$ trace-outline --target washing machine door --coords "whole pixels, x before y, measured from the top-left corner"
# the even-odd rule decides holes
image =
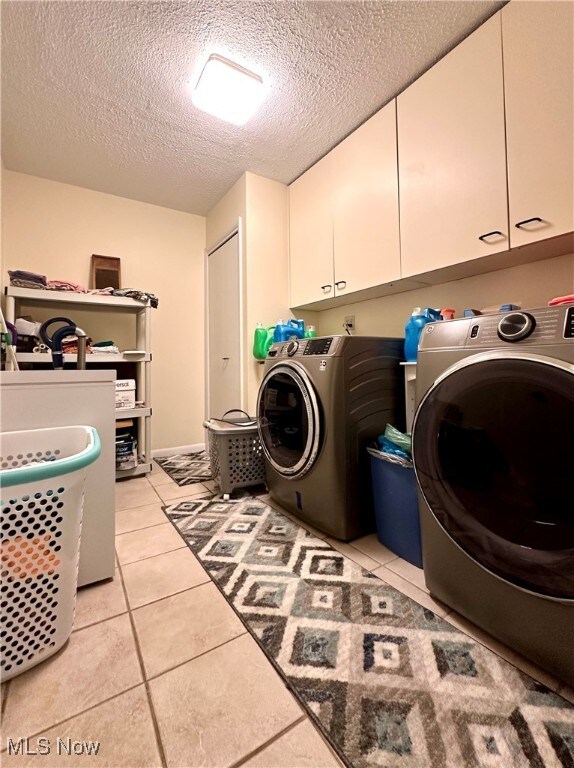
[[[574,600],[574,366],[555,359],[533,354],[487,352],[470,357],[447,370],[428,391],[417,410],[413,432],[413,459],[420,488],[433,515],[454,542],[481,566],[514,585],[551,598]]]
[[[319,405],[314,388],[305,370],[296,363],[285,363],[275,365],[269,370],[260,387],[258,398],[258,421],[261,443],[267,459],[273,468],[281,475],[293,478],[302,476],[310,470],[317,458],[321,442]]]

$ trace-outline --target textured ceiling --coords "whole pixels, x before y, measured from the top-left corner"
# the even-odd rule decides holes
[[[205,214],[246,169],[288,184],[505,3],[492,0],[327,1],[271,0],[120,1],[2,1],[2,156],[7,168],[189,212]],[[231,126],[194,108],[186,88],[212,51],[221,53],[270,78],[271,92],[255,117],[243,127]]]

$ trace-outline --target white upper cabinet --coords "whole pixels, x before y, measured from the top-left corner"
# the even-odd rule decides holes
[[[332,197],[332,157],[331,152],[289,186],[290,223],[290,306],[296,307],[334,296]]]
[[[344,294],[400,279],[400,258],[396,123],[396,105],[394,99],[354,132],[333,150],[333,177],[334,269],[335,295]]]
[[[511,247],[519,246],[574,230],[574,45],[574,3],[549,0],[541,2],[512,2],[501,11],[504,63]]]
[[[496,14],[400,95],[397,102],[402,276],[406,277],[503,251],[509,248],[501,32],[500,14]]]
[[[574,231],[574,2],[557,0],[513,0],[290,186],[290,227],[291,307],[337,299],[379,286],[382,291],[404,278],[438,279],[445,273],[429,274],[465,262],[468,274],[491,268],[495,260],[483,258],[499,254],[499,262],[510,249]],[[564,238],[556,238],[557,248],[562,248]]]
[[[295,307],[339,296],[399,279],[400,271],[396,121],[396,105],[394,100],[377,113],[290,186],[290,264],[291,306]]]

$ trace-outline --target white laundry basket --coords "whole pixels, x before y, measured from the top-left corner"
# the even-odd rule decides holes
[[[88,425],[2,433],[0,437],[0,510],[1,546],[0,617],[0,678],[5,681],[46,659],[58,650],[70,636],[74,618],[80,537],[86,467],[98,458],[101,448],[97,431]]]

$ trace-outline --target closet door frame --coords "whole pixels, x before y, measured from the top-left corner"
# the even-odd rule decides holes
[[[223,414],[212,413],[211,393],[210,356],[210,304],[209,257],[237,235],[238,277],[238,304],[237,333],[235,337],[238,348],[237,352],[239,363],[239,402],[231,406],[246,410],[246,369],[244,357],[245,349],[245,312],[244,289],[244,223],[240,216],[235,227],[214,246],[204,251],[204,315],[205,335],[204,339],[205,383],[205,418],[218,417]],[[233,320],[229,317],[228,324],[233,328]]]

